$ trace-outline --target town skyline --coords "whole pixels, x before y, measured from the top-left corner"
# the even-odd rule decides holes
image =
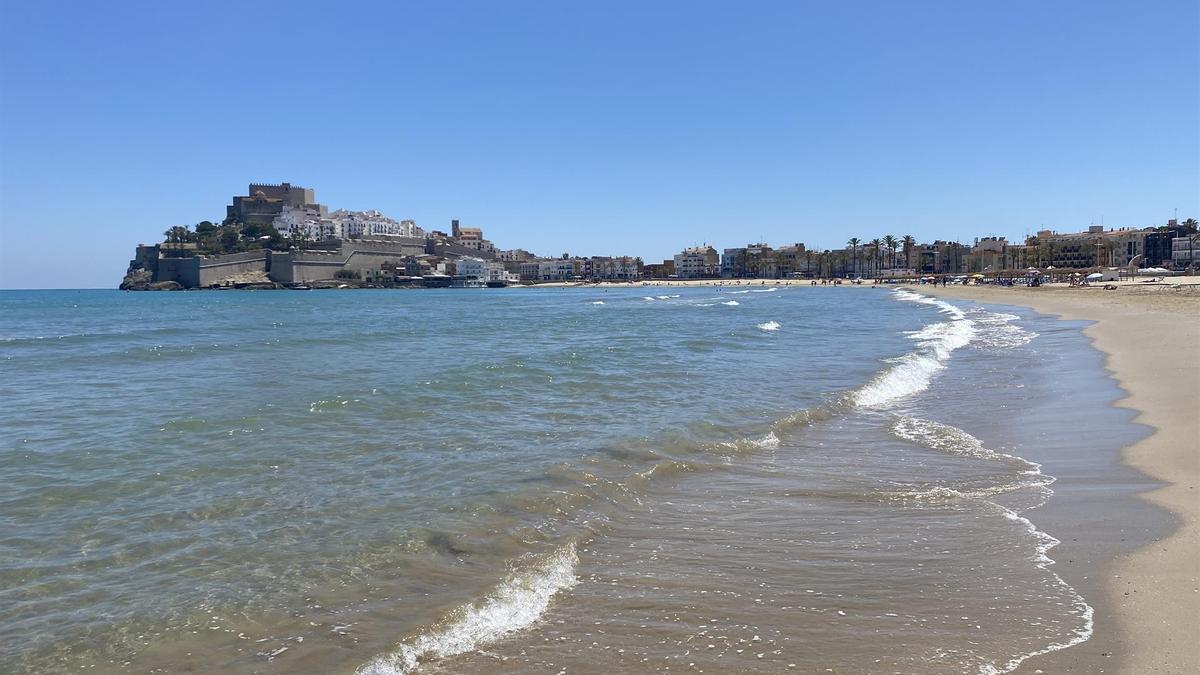
[[[119,287],[125,290],[175,290],[181,288],[263,288],[363,286],[473,287],[576,281],[634,281],[646,279],[828,279],[841,278],[910,279],[920,275],[1024,276],[1035,269],[1130,268],[1150,271],[1193,270],[1196,263],[1197,221],[1172,219],[1160,227],[1107,229],[1091,225],[1086,231],[1062,233],[1046,229],[1012,243],[1004,237],[974,237],[964,244],[957,240],[921,240],[911,236],[848,237],[845,246],[827,249],[796,242],[773,246],[760,240],[742,246],[686,245],[673,256],[649,261],[626,250],[605,255],[537,252],[538,244],[497,245],[481,227],[461,224],[456,218],[444,229],[424,229],[411,219],[396,220],[378,210],[354,211],[322,204],[314,187],[285,183],[249,183],[244,193],[230,196],[223,220],[168,227],[163,243],[139,243]]]

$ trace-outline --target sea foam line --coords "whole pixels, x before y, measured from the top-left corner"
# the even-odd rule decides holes
[[[980,675],[998,675],[1013,671],[1029,658],[1074,646],[1088,640],[1094,632],[1094,609],[1079,592],[1048,566],[1056,563],[1047,553],[1061,542],[1053,536],[1037,528],[1032,521],[1013,509],[985,498],[1008,490],[962,492],[949,488],[934,488],[943,492],[941,496],[959,498],[975,498],[998,510],[1004,518],[1020,523],[1035,541],[1035,565],[1040,569],[1047,571],[1060,586],[1067,591],[1074,609],[1082,618],[1082,625],[1074,629],[1066,640],[1053,643],[1039,650],[1015,657],[1002,664],[987,663],[980,667]],[[974,458],[1007,462],[1022,467],[1021,474],[1037,476],[1021,487],[1042,488],[1048,495],[1054,492],[1048,487],[1057,479],[1042,473],[1040,464],[1010,454],[996,452],[987,448],[978,438],[956,427],[928,420],[904,417],[895,423],[891,429],[897,436],[932,449]]]
[[[396,675],[413,672],[423,660],[453,656],[468,652],[532,625],[547,609],[554,595],[577,584],[575,570],[579,560],[575,545],[571,543],[551,553],[531,558],[531,562],[514,572],[482,600],[463,606],[442,622],[403,642],[392,652],[375,657],[356,671],[357,675]]]

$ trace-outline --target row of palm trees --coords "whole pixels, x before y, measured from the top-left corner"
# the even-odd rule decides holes
[[[861,247],[865,253],[869,250],[875,263],[875,269],[881,269],[883,261],[888,258],[884,254],[890,251],[890,262],[889,267],[895,268],[897,264],[897,251],[902,249],[905,266],[911,266],[911,255],[916,246],[916,239],[911,235],[905,235],[899,239],[891,234],[865,242],[854,236],[847,241],[847,246],[851,251],[855,270],[859,270],[859,251]]]

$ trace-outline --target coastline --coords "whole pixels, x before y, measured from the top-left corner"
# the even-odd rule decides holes
[[[1130,283],[1113,292],[1099,288],[959,286],[918,286],[915,291],[948,299],[1021,306],[1065,319],[1094,322],[1083,330],[1105,357],[1105,366],[1127,395],[1116,404],[1137,412],[1135,421],[1153,430],[1146,437],[1121,450],[1121,462],[1160,482],[1161,486],[1138,494],[1140,499],[1169,511],[1175,520],[1173,531],[1130,552],[1122,550],[1116,542],[1100,543],[1108,551],[1099,567],[1104,579],[1102,607],[1117,630],[1097,632],[1085,649],[1075,647],[1028,660],[1020,669],[1025,672],[1088,672],[1179,673],[1200,671],[1200,649],[1194,642],[1194,628],[1200,620],[1200,497],[1200,452],[1195,414],[1200,405],[1200,287],[1137,286]]]

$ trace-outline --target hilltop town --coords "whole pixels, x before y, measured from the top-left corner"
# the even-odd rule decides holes
[[[542,257],[521,248],[499,249],[476,227],[462,227],[457,219],[450,222],[449,232],[422,229],[412,220],[394,220],[377,211],[330,210],[316,201],[314,189],[282,184],[250,184],[246,194],[233,196],[220,225],[209,221],[167,229],[163,243],[138,246],[120,288],[128,290],[163,290],[209,288],[436,287],[497,287],[548,282],[695,279],[823,279],[840,278],[907,279],[924,276],[981,275],[994,278],[1023,276],[1027,270],[1124,270],[1166,274],[1195,268],[1200,248],[1196,219],[1171,220],[1161,227],[1106,229],[1098,225],[1073,234],[1043,230],[1017,244],[1000,237],[982,237],[969,244],[950,241],[919,243],[912,237],[850,238],[843,249],[813,250],[800,243],[772,247],[762,242],[719,251],[712,245],[691,246],[661,263],[646,263],[635,255]]]

